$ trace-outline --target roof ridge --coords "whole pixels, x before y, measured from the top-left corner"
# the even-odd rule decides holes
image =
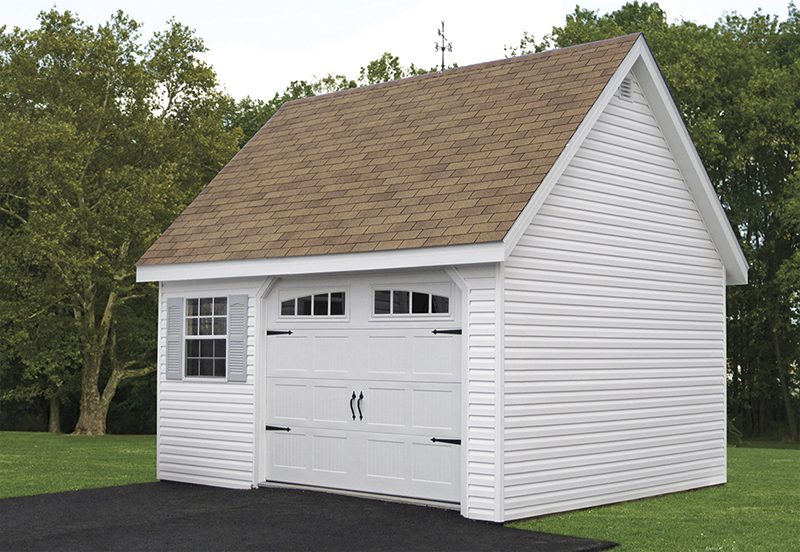
[[[526,61],[536,57],[542,57],[546,55],[551,55],[572,49],[587,48],[606,43],[621,41],[635,37],[644,36],[641,31],[624,35],[558,48],[516,56],[471,64],[440,71],[433,72],[372,84],[354,87],[327,93],[295,99],[284,102],[281,106],[309,103],[318,100],[331,98],[363,91],[395,86],[400,86],[420,80],[448,76],[469,70],[497,65],[516,63]]]

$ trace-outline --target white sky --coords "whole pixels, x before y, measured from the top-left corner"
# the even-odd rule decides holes
[[[440,59],[434,48],[437,28],[443,18],[446,22],[446,33],[454,48],[447,61],[465,65],[504,57],[504,45],[517,44],[525,30],[539,39],[556,25],[562,25],[566,14],[572,12],[576,3],[606,13],[622,5],[625,0],[550,0],[545,2],[536,0],[404,0],[355,0],[341,1],[307,0],[215,1],[193,0],[0,0],[0,25],[32,27],[39,12],[53,7],[74,11],[87,23],[94,24],[105,21],[112,12],[121,9],[144,25],[144,37],[163,27],[171,16],[197,30],[209,50],[205,58],[215,67],[223,87],[236,98],[251,96],[267,100],[293,80],[308,79],[331,73],[343,73],[354,79],[360,67],[387,50],[398,56],[404,65],[435,66]],[[671,21],[685,19],[712,25],[726,10],[751,15],[759,6],[764,12],[785,17],[789,0],[659,0]]]

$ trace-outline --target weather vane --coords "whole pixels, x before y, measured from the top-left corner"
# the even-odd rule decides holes
[[[441,45],[437,42],[435,45],[435,51],[441,51],[442,55],[441,66],[441,70],[444,71],[445,69],[445,51],[452,52],[452,44],[449,42],[447,40],[444,33],[444,26],[445,24],[443,20],[441,23],[441,29],[437,29],[438,34],[441,39]]]

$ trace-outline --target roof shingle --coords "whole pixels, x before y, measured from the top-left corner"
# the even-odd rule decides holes
[[[140,259],[139,265],[300,256],[492,242],[503,239],[639,35],[629,36],[486,63],[286,103],[218,174]]]

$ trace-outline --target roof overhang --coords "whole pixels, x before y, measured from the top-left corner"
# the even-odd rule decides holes
[[[748,264],[680,114],[663,76],[643,35],[635,43],[537,190],[531,200],[504,239],[506,257],[510,254],[594,125],[627,75],[632,72],[644,91],[664,135],[711,236],[725,269],[726,283],[730,285],[747,284]]]
[[[166,281],[263,276],[277,276],[434,267],[503,262],[516,245],[625,77],[632,71],[645,92],[655,116],[670,147],[725,267],[726,284],[747,284],[748,264],[659,68],[645,39],[641,34],[528,203],[502,242],[354,253],[244,260],[233,260],[171,264],[145,264],[137,267],[137,282]]]
[[[312,274],[451,266],[500,262],[504,260],[504,246],[502,242],[489,243],[354,253],[263,259],[204,262],[173,264],[150,264],[137,267],[137,282],[196,280],[223,278]]]

